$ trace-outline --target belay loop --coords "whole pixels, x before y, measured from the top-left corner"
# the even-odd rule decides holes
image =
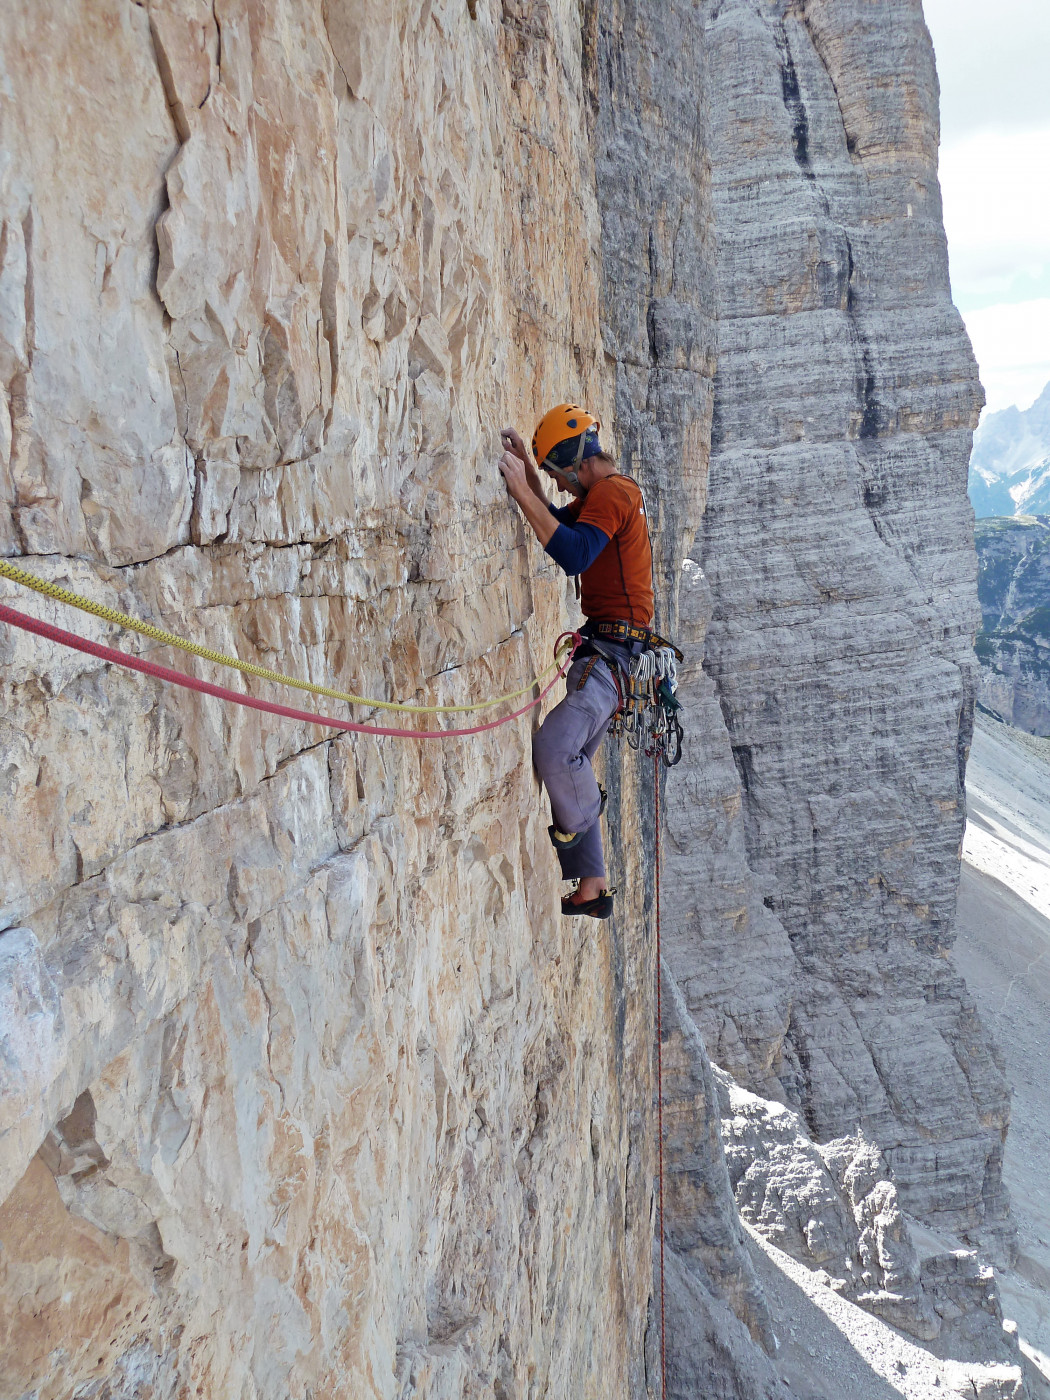
[[[624,679],[623,705],[614,722],[613,731],[617,737],[625,736],[630,747],[636,750],[643,747],[647,757],[662,757],[665,766],[673,767],[681,760],[683,749],[683,730],[679,716],[681,706],[675,695],[678,687],[677,664],[683,655],[674,646],[666,645],[643,651],[633,658]]]

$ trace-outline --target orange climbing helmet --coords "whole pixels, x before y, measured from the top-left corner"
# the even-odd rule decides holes
[[[545,414],[536,427],[532,440],[533,454],[538,466],[566,471],[574,470],[582,460],[601,451],[598,435],[602,424],[579,405],[565,403],[555,407]]]

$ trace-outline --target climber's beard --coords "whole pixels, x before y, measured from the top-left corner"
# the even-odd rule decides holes
[[[577,472],[550,467],[544,467],[549,475],[553,478],[559,489],[575,496],[579,499],[583,499],[587,494],[586,489],[580,484]]]

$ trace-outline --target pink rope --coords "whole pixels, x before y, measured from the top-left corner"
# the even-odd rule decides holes
[[[578,633],[563,633],[555,647],[566,637],[573,638],[573,648],[563,665],[538,696],[519,709],[503,717],[474,727],[444,730],[411,730],[380,726],[337,719],[262,700],[215,685],[175,670],[91,641],[0,604],[0,621],[110,663],[134,670],[164,681],[246,707],[283,717],[357,733],[413,739],[430,739],[472,736],[501,726],[523,715],[540,704],[554,686],[565,674],[582,639]]]

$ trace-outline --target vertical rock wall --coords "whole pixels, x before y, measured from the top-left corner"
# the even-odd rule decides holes
[[[983,705],[1010,724],[1044,738],[1050,731],[1050,674],[1046,662],[1050,629],[1048,578],[1050,524],[1046,517],[1022,516],[978,520],[974,529],[979,565],[978,587],[981,621],[975,649],[980,662],[978,697]]]
[[[498,427],[569,395],[589,402],[648,498],[662,625],[686,646],[687,754],[666,782],[665,1011],[670,1394],[788,1398],[773,1359],[776,1325],[752,1270],[736,1208],[800,1256],[851,1272],[846,1290],[927,1338],[938,1330],[897,1202],[931,1222],[1009,1249],[999,1165],[1007,1099],[982,1028],[949,959],[972,694],[973,563],[964,464],[980,388],[948,287],[935,172],[936,82],[918,0],[586,0],[311,1],[67,0],[1,18],[0,547],[41,574],[243,657],[379,696],[448,704],[519,687],[541,668],[574,606],[563,579],[515,520],[494,470]],[[464,745],[367,741],[236,711],[5,633],[0,718],[0,1389],[16,1394],[393,1395],[525,1397],[658,1394],[652,1246],[653,792],[650,762],[627,754],[606,763],[615,919],[602,927],[562,920],[523,721]],[[68,626],[69,615],[2,584],[2,597]],[[733,1123],[727,1171],[718,1118]]]
[[[689,716],[685,763],[668,781],[667,959],[712,1058],[747,1089],[802,1109],[802,1121],[742,1093],[724,1097],[736,1202],[747,1218],[809,1264],[829,1268],[844,1292],[950,1354],[949,1303],[915,1253],[900,1208],[1008,1256],[1012,1235],[999,1169],[1008,1108],[1004,1083],[967,991],[948,963],[963,816],[962,780],[973,710],[973,553],[964,471],[980,393],[971,353],[950,297],[936,177],[936,80],[920,7],[723,2],[705,6],[703,114],[712,185],[718,356],[707,508],[679,585],[679,635],[690,654],[682,685]],[[732,1363],[739,1395],[774,1393],[717,1307],[722,1299],[764,1344],[767,1324],[746,1261],[727,1250],[707,1194],[677,1189],[667,1205],[676,1281],[675,1394],[714,1383],[689,1336],[704,1332]],[[718,1179],[717,1159],[672,1137],[672,1180]],[[675,1030],[667,1042],[677,1092],[688,1098],[700,1072],[682,1067]],[[993,1319],[984,1341],[989,1357],[1010,1351]]]
[[[606,356],[615,364],[617,446],[623,467],[642,483],[657,548],[655,566],[658,625],[676,634],[680,563],[691,545],[704,508],[717,337],[714,288],[715,265],[707,138],[707,79],[703,13],[696,5],[677,0],[651,5],[622,0],[600,4],[590,0],[585,19],[585,58],[601,226],[602,334]]]
[[[732,948],[747,972],[700,983],[691,999],[711,1044],[762,1082],[774,1068],[788,1099],[802,1107],[813,1135],[824,1142],[861,1127],[881,1145],[907,1209],[994,1245],[1009,1235],[999,1170],[1008,1096],[971,1000],[949,961],[964,810],[962,784],[973,706],[974,563],[965,466],[980,397],[974,362],[950,296],[936,172],[937,111],[932,52],[917,0],[875,6],[844,0],[724,0],[710,6],[711,146],[717,238],[720,348],[707,511],[696,553],[713,598],[705,666],[717,693],[739,781],[751,889],[740,883]],[[770,965],[769,949],[784,946],[771,920],[757,914],[755,893],[789,936],[793,958]],[[719,970],[725,962],[727,914],[719,912],[709,937]],[[702,920],[682,971],[704,961]],[[693,782],[711,782],[702,750]]]
[[[0,824],[2,901],[0,1387],[4,1394],[137,1393],[232,1396],[643,1394],[651,1232],[651,955],[640,893],[603,934],[562,917],[523,721],[469,743],[412,744],[339,737],[190,696],[4,631]],[[613,423],[616,386],[601,354],[599,226],[575,5],[429,3],[70,0],[5,10],[0,333],[4,379],[1,542],[36,572],[241,656],[377,696],[453,704],[519,687],[544,666],[567,617],[565,583],[517,524],[493,465],[502,421],[528,428],[543,404],[578,395]],[[19,594],[16,604],[69,625],[69,615]],[[627,830],[638,821],[629,789],[617,807]],[[77,618],[77,630],[108,639],[107,626]]]

